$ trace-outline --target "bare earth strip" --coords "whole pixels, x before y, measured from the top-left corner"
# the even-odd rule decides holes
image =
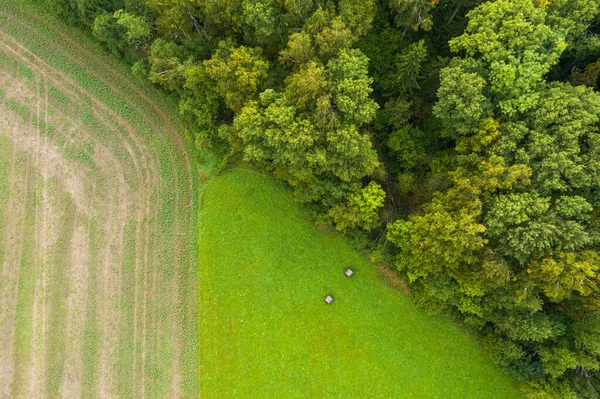
[[[27,168],[10,174],[10,200],[0,206],[4,216],[4,242],[0,242],[2,265],[0,299],[0,399],[16,394],[37,398],[122,397],[197,397],[197,381],[196,340],[196,286],[193,251],[196,239],[194,159],[189,144],[169,102],[135,83],[123,68],[97,52],[94,47],[71,38],[71,34],[48,19],[28,12],[25,19],[18,1],[0,0],[0,65],[0,134],[12,140],[14,155],[0,151],[0,157],[25,157]],[[18,242],[34,240],[34,275],[31,308],[23,310],[31,330],[25,350],[26,364],[15,365],[14,335],[23,333],[16,324],[20,253]],[[18,184],[34,187],[35,224],[33,237],[23,237],[24,209],[19,211],[21,196]],[[72,71],[86,71],[85,81],[70,75]],[[79,67],[57,63],[60,56]]]

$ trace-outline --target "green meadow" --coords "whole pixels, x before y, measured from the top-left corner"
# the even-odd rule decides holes
[[[311,225],[308,214],[294,200],[291,191],[279,182],[251,171],[234,170],[214,179],[206,188],[200,213],[199,276],[200,397],[205,398],[466,398],[520,398],[521,394],[513,381],[496,367],[475,341],[443,317],[427,315],[417,308],[405,294],[386,285],[376,270],[337,233],[320,231]],[[350,279],[343,273],[348,266],[356,273]],[[329,306],[323,299],[329,293],[335,300]]]

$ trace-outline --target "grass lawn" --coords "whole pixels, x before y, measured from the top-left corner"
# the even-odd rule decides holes
[[[498,369],[473,340],[444,318],[426,315],[401,293],[390,288],[381,281],[376,270],[345,242],[339,234],[319,231],[310,224],[307,216],[284,185],[256,173],[236,170],[215,178],[206,189],[201,208],[199,270],[200,393],[202,398],[368,398],[522,398],[515,382]],[[326,294],[333,294],[334,300],[330,306],[323,301]],[[343,273],[348,266],[356,272],[351,279]]]

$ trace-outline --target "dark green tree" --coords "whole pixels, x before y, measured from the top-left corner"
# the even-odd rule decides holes
[[[399,54],[397,55],[396,60],[397,75],[395,83],[401,93],[412,93],[415,89],[420,89],[419,80],[421,76],[421,69],[423,64],[427,57],[427,49],[423,40],[410,45]]]

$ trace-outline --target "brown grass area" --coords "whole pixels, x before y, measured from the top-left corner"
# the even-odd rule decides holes
[[[411,296],[411,292],[409,287],[407,283],[395,272],[386,266],[384,265],[376,265],[375,267],[380,277],[385,284],[396,290],[402,291],[405,295]]]

